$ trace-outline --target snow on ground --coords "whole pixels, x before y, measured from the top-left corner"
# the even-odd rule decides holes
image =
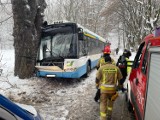
[[[38,78],[34,77],[29,79],[23,79],[23,80],[18,78],[13,75],[14,65],[14,51],[12,50],[9,50],[5,51],[1,51],[3,56],[1,61],[1,65],[0,69],[3,69],[3,73],[0,77],[0,93],[12,100],[16,102],[31,105],[35,107],[40,113],[40,114],[44,119],[45,120],[95,120],[99,119],[99,104],[95,103],[93,99],[96,91],[95,84],[95,79],[96,71],[95,69],[93,70],[88,78],[74,79],[53,79]],[[120,54],[121,56],[121,52],[120,51],[118,55],[113,54],[112,56],[116,61]]]
[[[3,69],[3,73],[0,77],[0,93],[12,100],[16,102],[22,103],[25,104],[29,104],[35,107],[40,113],[45,120],[56,120],[77,119],[78,116],[77,113],[73,114],[77,108],[76,112],[77,111],[81,111],[82,114],[83,110],[86,113],[91,111],[93,110],[90,107],[90,111],[86,111],[78,108],[82,108],[84,103],[80,104],[82,100],[86,99],[87,102],[92,101],[95,105],[98,108],[93,100],[94,95],[96,91],[94,84],[95,78],[96,70],[93,70],[91,76],[84,80],[84,78],[78,80],[72,79],[51,79],[39,78],[23,79],[23,80],[13,76],[14,64],[14,51],[12,50],[8,50],[6,51],[2,51],[2,55],[3,55],[1,62],[1,69]],[[88,100],[87,94],[92,94],[90,99]],[[88,120],[89,119],[93,117],[88,116]]]

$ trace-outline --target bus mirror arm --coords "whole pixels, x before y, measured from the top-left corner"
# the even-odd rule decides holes
[[[78,39],[80,40],[84,40],[83,28],[82,30],[82,28],[78,28]]]

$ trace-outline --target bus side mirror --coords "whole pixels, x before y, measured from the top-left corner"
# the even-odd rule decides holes
[[[78,28],[78,39],[83,41],[84,40],[84,36],[82,28]]]

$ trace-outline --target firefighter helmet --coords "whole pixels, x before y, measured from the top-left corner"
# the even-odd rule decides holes
[[[129,58],[132,54],[131,53],[129,50],[125,49],[123,53],[123,55]]]
[[[110,54],[111,53],[110,46],[105,46],[104,50],[103,51],[104,54]]]

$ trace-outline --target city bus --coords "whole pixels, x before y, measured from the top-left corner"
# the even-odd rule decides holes
[[[106,44],[106,40],[98,35],[94,33],[80,25],[76,23],[68,22],[64,22],[66,23],[56,23],[49,25],[44,26],[42,29],[42,33],[40,42],[39,49],[36,66],[35,66],[37,70],[36,75],[39,77],[48,77],[67,78],[79,78],[83,76],[88,76],[88,75],[92,68],[94,68],[102,54],[102,50]]]

